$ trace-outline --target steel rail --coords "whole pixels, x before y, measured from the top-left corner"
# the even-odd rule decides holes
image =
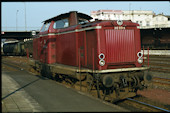
[[[170,78],[160,77],[154,77],[156,80],[157,78],[160,79],[170,80]]]
[[[17,69],[19,68],[19,70],[27,70],[27,68],[20,65],[17,65],[17,64],[6,61],[2,61],[2,64],[4,64]]]
[[[159,83],[167,85],[170,85],[170,78],[158,77],[154,77],[153,80],[154,83]]]
[[[152,107],[166,112],[170,112],[170,110],[167,110],[156,106],[152,105],[142,102],[140,102],[140,101],[129,98],[125,98],[127,99],[138,103]]]
[[[10,64],[8,62],[2,62],[2,64],[7,65],[8,67],[11,67],[18,70],[23,70],[23,68],[20,67],[14,64]],[[25,70],[25,69],[24,69]]]

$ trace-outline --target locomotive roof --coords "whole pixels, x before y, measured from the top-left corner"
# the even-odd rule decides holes
[[[49,22],[53,20],[53,21],[63,19],[61,18],[65,18],[69,17],[71,12],[76,12],[78,17],[89,20],[94,18],[92,18],[92,17],[83,13],[79,13],[76,11],[70,11],[70,12],[62,14],[59,15],[51,18],[44,21],[42,22],[46,23]]]

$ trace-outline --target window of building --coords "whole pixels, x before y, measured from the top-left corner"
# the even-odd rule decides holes
[[[158,17],[156,17],[156,21],[158,21]]]
[[[146,26],[150,26],[150,22],[148,21],[146,21]]]
[[[68,27],[69,25],[68,19],[66,18],[67,19],[63,19],[55,21],[54,25],[53,26],[54,29],[58,29]]]
[[[164,20],[163,16],[162,19],[161,17],[162,21]]]
[[[142,21],[141,20],[139,24],[140,24],[141,27],[142,25]]]
[[[104,16],[104,12],[102,12],[102,16]]]

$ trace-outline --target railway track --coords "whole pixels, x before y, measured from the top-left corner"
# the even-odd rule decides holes
[[[150,71],[159,72],[166,73],[164,74],[168,73],[166,74],[170,73],[170,56],[162,56],[154,55],[150,55],[149,57],[149,61]],[[148,65],[148,61],[147,56],[145,56],[144,65],[147,66]]]
[[[85,83],[83,81],[80,85],[80,82],[75,82],[75,84],[73,84],[73,82],[68,79],[66,79],[62,81],[57,81],[59,82],[63,85],[67,86],[65,87],[70,87],[82,92],[89,94],[94,97],[98,98],[98,95],[95,91],[94,93],[92,88],[91,90],[90,93]],[[140,101],[138,100],[135,101],[135,100],[131,98],[127,98],[126,101],[126,103],[136,106],[139,106],[136,108],[142,111],[163,111],[164,109],[164,108],[157,109],[156,107],[154,108],[153,109],[153,105],[148,104]],[[168,79],[160,77],[154,77],[153,79],[153,83],[165,84],[169,85],[170,81],[170,79]],[[19,68],[22,68],[28,71],[29,71],[29,70],[26,65],[18,65],[18,64],[13,62],[13,63],[9,61],[7,61],[3,62],[5,61],[1,62],[7,65],[8,64],[13,67],[15,66]],[[99,98],[103,100],[104,95],[101,95],[103,93],[99,92],[100,93],[101,97],[102,98]],[[105,100],[105,101],[109,102],[111,102],[106,99]],[[167,112],[170,112],[169,110],[166,111],[166,108],[165,111]],[[81,84],[81,88],[80,86]],[[141,104],[143,103],[143,105]]]
[[[143,97],[139,95],[138,95],[134,97],[136,99],[128,98],[124,99],[126,100],[125,104],[123,106],[119,105],[122,107],[126,108],[127,109],[131,108],[130,109],[130,110],[134,111],[138,111],[142,112],[140,111],[149,112],[170,112],[170,110],[169,106],[165,107],[167,105],[163,105],[158,102],[154,101],[156,102],[146,99],[146,97]],[[170,79],[165,78],[161,77],[155,77],[153,81],[155,81],[154,84],[157,83],[162,84],[160,85],[165,84],[170,85],[167,83],[162,83],[165,82],[170,82]],[[90,92],[90,93],[86,90],[86,86],[82,85],[81,91],[85,93],[87,93],[94,97],[98,98],[97,93],[95,92]],[[104,101],[114,104],[118,105],[120,104],[115,104],[121,102],[125,103],[123,102],[125,101],[117,101],[112,103],[111,101],[107,100]],[[76,90],[80,90],[80,84],[75,84],[74,87]],[[63,82],[63,84],[67,87],[72,87],[71,84],[70,84],[67,82]],[[124,107],[128,104],[131,107],[126,107],[128,108]],[[99,98],[102,99],[103,101],[103,98]],[[101,92],[100,96],[102,94]],[[137,97],[139,96],[140,98]],[[158,81],[159,79],[159,83]],[[146,102],[143,102],[144,101]],[[133,109],[134,108],[136,109]]]
[[[138,95],[136,96],[131,98],[127,98],[123,100],[116,102],[115,104],[121,107],[123,107],[130,110],[130,111],[134,112],[138,111],[139,112],[170,112],[170,110],[169,106],[160,104],[160,103],[149,99],[141,96],[142,95]]]
[[[153,77],[152,83],[161,86],[159,85],[166,86],[170,86],[170,78],[157,77]],[[3,63],[13,66],[20,68],[25,70],[30,71],[37,74],[34,70],[30,70],[27,65],[27,64],[18,65],[18,62],[14,63],[16,62],[11,62],[7,60],[6,60],[1,63]],[[69,84],[69,80],[68,83],[65,84]],[[83,85],[82,86],[83,88]]]
[[[157,106],[146,103],[141,101],[130,98],[127,98],[127,100],[131,102],[128,103],[134,103],[138,105],[135,105],[139,107],[143,109],[142,110],[146,111],[149,112],[147,111],[151,112],[153,111],[154,112],[170,112],[170,110],[165,109]]]
[[[152,85],[154,88],[155,86],[158,87],[156,86],[161,87],[167,89],[169,89],[170,87],[170,56],[166,55],[167,56],[163,55],[165,56],[161,55],[150,55],[149,58],[149,63],[151,75],[153,76]],[[147,56],[145,56],[144,64],[145,66],[149,64],[148,63]]]
[[[157,84],[165,86],[169,86],[170,88],[170,78],[156,77],[154,77],[152,82],[155,84]]]
[[[110,103],[115,104],[126,109],[128,109],[132,111],[133,113],[133,111],[146,112],[170,112],[170,108],[168,111],[168,108],[160,104],[157,105],[153,105],[156,103],[157,104],[157,102],[151,102],[149,99],[149,101],[143,97],[140,96],[140,99],[136,100],[137,99],[127,98],[122,101],[123,100],[113,102],[113,103],[108,100],[103,100],[105,101]],[[81,90],[83,93],[87,93],[96,98],[98,98],[97,93],[94,92],[90,92],[90,93],[86,90],[85,86],[82,86]],[[75,86],[74,84],[74,88],[77,90],[80,90],[80,84],[76,84]],[[65,82],[62,83],[67,87],[72,87],[69,83]],[[138,95],[135,97],[133,98],[138,98],[139,95]],[[148,102],[139,101],[142,100],[146,101]],[[100,98],[102,100],[104,99]],[[126,106],[128,105],[129,107]],[[122,104],[123,102],[123,106]],[[118,103],[120,104],[117,104]]]

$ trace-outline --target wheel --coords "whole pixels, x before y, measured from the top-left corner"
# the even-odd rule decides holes
[[[56,73],[54,79],[58,82],[62,82],[63,80],[61,76],[63,75],[57,74]]]
[[[45,70],[43,69],[42,68],[40,72],[41,76],[46,77],[46,75],[47,75]]]

